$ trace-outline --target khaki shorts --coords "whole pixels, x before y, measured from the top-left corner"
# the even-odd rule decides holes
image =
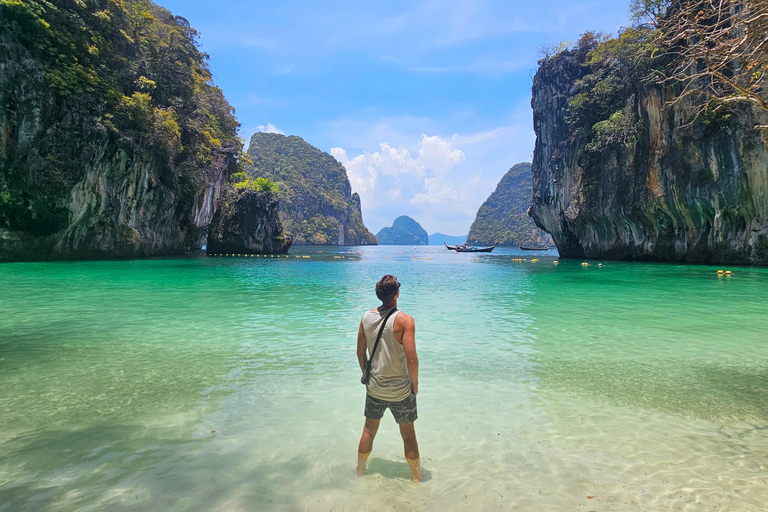
[[[417,418],[417,404],[415,395],[411,393],[408,398],[400,402],[391,402],[377,399],[367,394],[364,413],[366,418],[374,420],[378,420],[382,418],[386,409],[389,408],[395,420],[399,424],[406,424],[414,422]]]

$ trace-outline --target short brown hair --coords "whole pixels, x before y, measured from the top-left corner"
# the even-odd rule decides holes
[[[395,275],[387,274],[378,281],[375,288],[377,297],[383,302],[391,301],[397,294],[400,286]]]

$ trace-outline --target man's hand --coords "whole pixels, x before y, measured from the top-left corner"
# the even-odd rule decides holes
[[[418,383],[414,382],[412,382],[411,388],[412,386],[412,391],[415,397],[418,393]]]

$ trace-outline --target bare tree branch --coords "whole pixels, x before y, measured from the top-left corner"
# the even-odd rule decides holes
[[[661,31],[659,44],[672,59],[672,63],[667,70],[656,75],[656,81],[665,84],[679,84],[682,88],[682,94],[676,96],[676,103],[698,92],[706,101],[699,102],[696,116],[714,104],[749,103],[768,113],[768,0],[679,0],[673,4],[659,20]]]

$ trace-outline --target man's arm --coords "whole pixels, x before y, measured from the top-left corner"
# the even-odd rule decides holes
[[[402,338],[402,342],[407,362],[407,369],[412,382],[412,388],[414,395],[418,395],[418,373],[419,363],[415,343],[415,320],[409,315],[398,315],[398,320],[400,316],[404,316],[404,330]]]
[[[361,371],[364,371],[367,358],[367,350],[366,339],[362,324],[362,320],[359,326],[357,338],[357,357],[360,365]]]

